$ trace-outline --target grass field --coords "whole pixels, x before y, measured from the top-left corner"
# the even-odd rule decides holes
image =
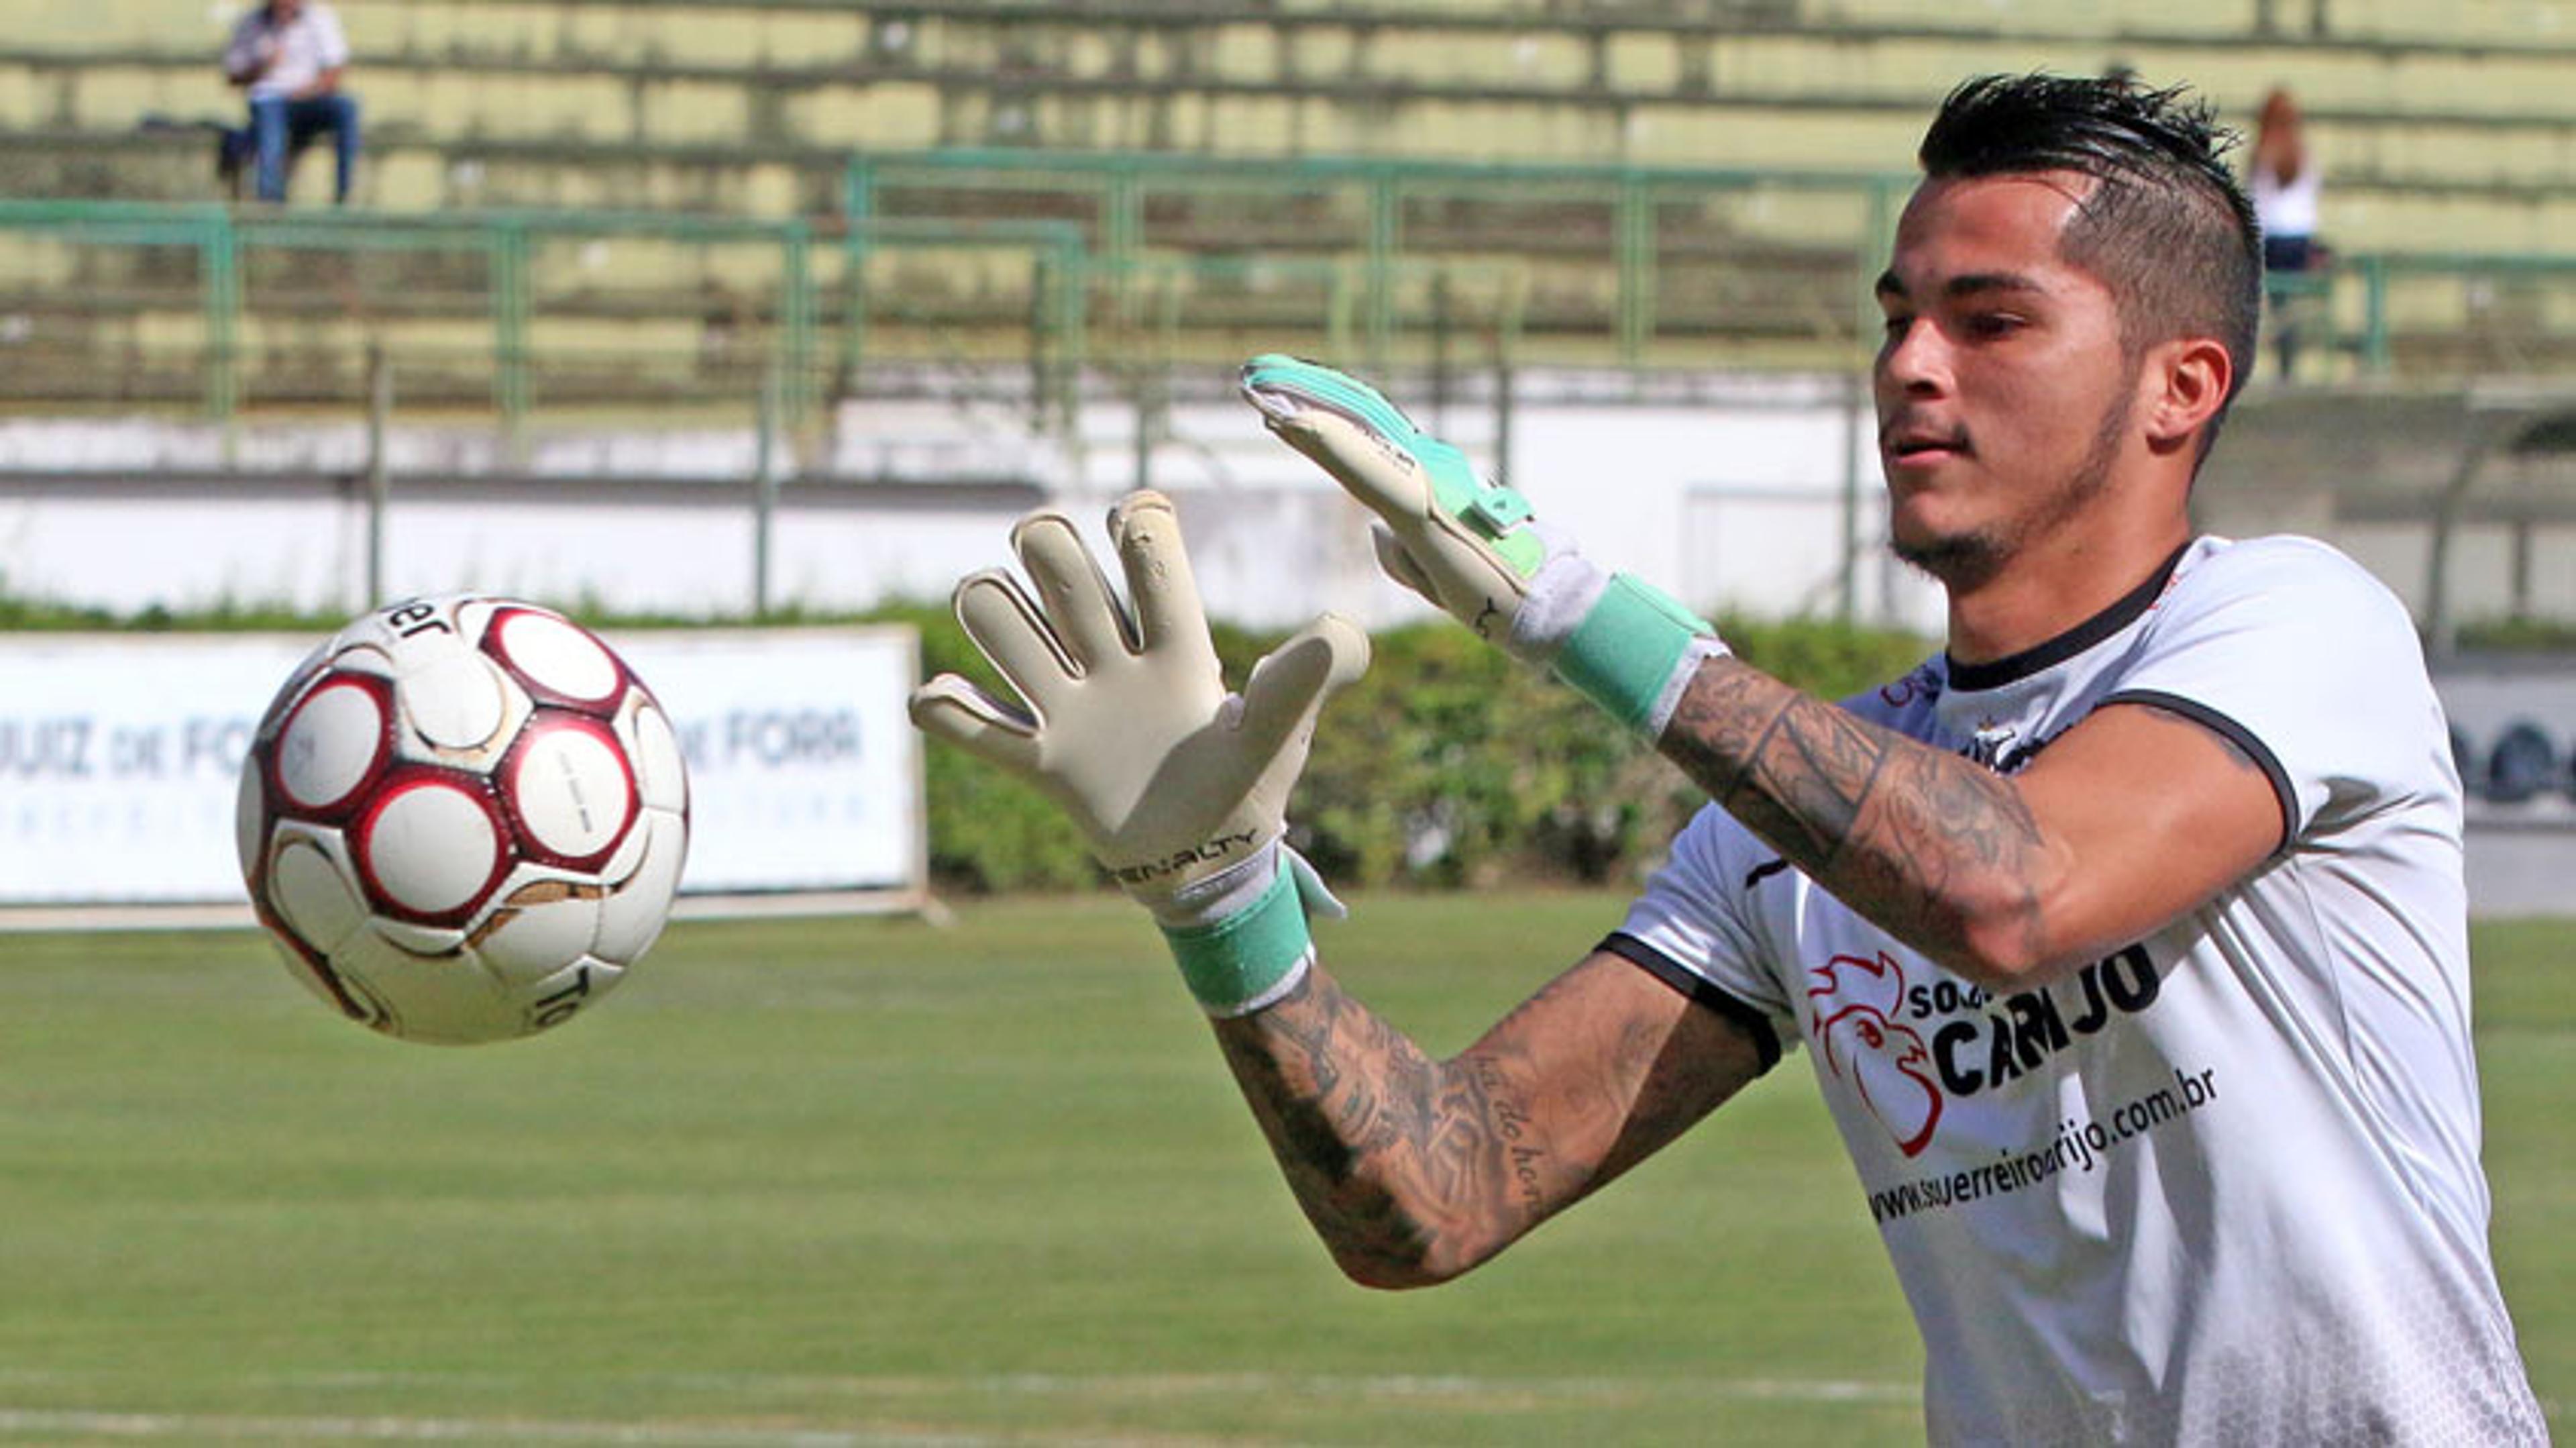
[[[465,1051],[403,1046],[330,1019],[247,934],[0,936],[0,1440],[52,1442],[480,1442],[801,1445],[904,1443],[1918,1443],[1914,1334],[1803,1064],[1794,1063],[1628,1180],[1462,1283],[1388,1296],[1344,1285],[1302,1223],[1151,933],[1118,901],[977,906],[947,929],[897,919],[681,926],[596,1014],[547,1039]],[[2576,926],[2514,925],[2480,933],[2480,1024],[2498,1252],[2536,1382],[2563,1434],[2576,1393],[2576,1157],[2560,1134],[2576,1075]],[[1326,942],[1340,974],[1434,1050],[1449,1051],[1616,921],[1610,896],[1370,898]]]

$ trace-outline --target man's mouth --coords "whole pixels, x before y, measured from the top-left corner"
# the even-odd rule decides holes
[[[1910,429],[1885,435],[1881,444],[1883,453],[1893,464],[1909,466],[1927,465],[1967,454],[1970,450],[1964,433]]]

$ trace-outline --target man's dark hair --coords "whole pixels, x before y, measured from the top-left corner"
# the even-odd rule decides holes
[[[2234,367],[2229,402],[2253,372],[2261,307],[2261,244],[2252,206],[2222,159],[2239,137],[2216,124],[2206,102],[2189,99],[2182,87],[2147,90],[2130,79],[2034,75],[1974,77],[1951,91],[1924,137],[1917,156],[1928,179],[1948,179],[2069,170],[2098,182],[2062,235],[2061,256],[2103,282],[2118,301],[2122,343],[2133,358],[2158,342],[2185,335],[2208,335],[2224,343]],[[2223,406],[2200,440],[2203,455],[2226,411]]]

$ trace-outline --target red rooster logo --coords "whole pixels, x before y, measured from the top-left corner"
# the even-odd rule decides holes
[[[1897,1020],[1907,991],[1902,965],[1882,950],[1870,957],[1839,955],[1808,972],[1809,1033],[1824,1063],[1836,1078],[1849,1082],[1861,1101],[1885,1125],[1900,1150],[1910,1159],[1927,1147],[1941,1115],[1944,1097],[1932,1073],[1928,1049],[1920,1034]]]

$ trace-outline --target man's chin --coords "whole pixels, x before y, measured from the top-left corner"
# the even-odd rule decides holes
[[[1954,591],[1973,588],[1991,579],[2003,564],[2006,555],[1995,539],[1980,533],[1923,536],[1901,532],[1891,539],[1890,550],[1898,559]]]

